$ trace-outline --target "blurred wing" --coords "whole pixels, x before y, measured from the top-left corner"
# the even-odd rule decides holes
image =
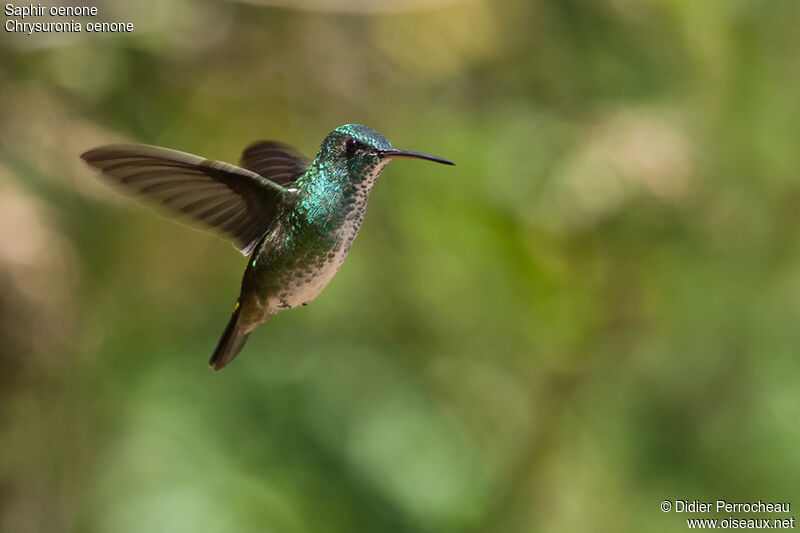
[[[281,186],[291,188],[296,179],[306,171],[310,165],[307,159],[285,144],[274,141],[256,141],[245,149],[240,160],[241,166],[256,173]]]
[[[216,231],[229,240],[246,256],[250,253],[275,219],[280,204],[290,192],[256,173],[227,163],[208,160],[191,154],[154,146],[133,145],[109,145],[96,148],[80,155],[86,162],[120,185],[125,192],[146,197],[178,213],[189,217]]]

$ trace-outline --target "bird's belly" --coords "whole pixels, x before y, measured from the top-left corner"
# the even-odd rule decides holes
[[[341,261],[333,260],[322,265],[316,268],[306,269],[296,272],[293,280],[277,296],[274,300],[274,304],[279,308],[294,307],[305,304],[316,298],[332,279],[341,265]]]
[[[261,321],[283,309],[299,306],[310,302],[316,298],[333,278],[343,263],[358,232],[363,215],[363,206],[356,205],[351,214],[343,219],[343,223],[333,230],[309,223],[305,220],[289,219],[284,226],[279,226],[265,242],[263,248],[253,262],[253,268],[248,269],[243,282],[243,292],[249,293],[263,311]]]
[[[305,241],[304,246],[291,250],[286,250],[277,257],[273,256],[273,261],[262,273],[261,279],[263,284],[259,292],[266,301],[266,307],[272,312],[305,304],[316,298],[332,279],[341,266],[349,250],[352,239],[349,235],[337,235],[318,241]]]

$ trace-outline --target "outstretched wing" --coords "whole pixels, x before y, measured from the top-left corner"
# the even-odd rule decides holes
[[[276,141],[263,141],[255,141],[245,149],[240,160],[241,166],[256,173],[281,186],[291,188],[298,177],[304,173],[310,165],[308,160],[289,146]]]
[[[245,256],[251,252],[277,216],[279,206],[292,192],[252,171],[222,162],[209,160],[183,152],[149,145],[122,144],[99,147],[80,155],[86,162],[101,171],[103,175],[122,186],[124,192],[143,196],[202,223],[232,242]]]

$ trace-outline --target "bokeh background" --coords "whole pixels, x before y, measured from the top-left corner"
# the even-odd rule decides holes
[[[788,1],[690,0],[252,1],[97,2],[103,20],[135,23],[134,34],[2,34],[0,56],[0,528],[4,532],[411,532],[684,531],[686,516],[658,510],[662,499],[800,501],[800,31],[800,3]],[[345,122],[367,123],[401,147],[452,158],[456,168],[405,160],[392,163],[375,186],[363,228],[341,272],[311,306],[279,314],[257,330],[236,362],[217,375],[205,365],[229,316],[246,261],[226,242],[171,222],[108,189],[77,157],[85,149],[117,140],[158,144],[232,162],[251,140],[283,139],[310,156],[328,131]]]

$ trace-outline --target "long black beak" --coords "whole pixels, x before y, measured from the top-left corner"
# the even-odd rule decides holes
[[[418,152],[395,149],[393,148],[379,151],[380,157],[393,158],[410,158],[426,160],[448,165],[455,165],[455,163],[443,158]]]

